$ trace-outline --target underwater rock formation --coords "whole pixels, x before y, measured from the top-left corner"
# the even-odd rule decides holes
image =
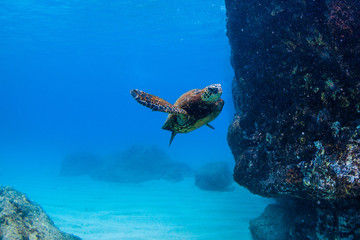
[[[81,153],[75,153],[68,156],[62,161],[62,164],[60,172],[60,176],[73,176],[90,175],[100,166],[101,162],[101,158],[93,154],[84,152],[79,152]]]
[[[204,165],[196,171],[194,175],[195,177],[195,185],[204,190],[215,191],[228,191],[232,190],[231,186],[233,182],[232,175],[226,163],[224,162],[213,162]]]
[[[95,179],[114,182],[136,183],[153,180],[163,179],[174,182],[181,181],[183,177],[190,173],[191,171],[189,167],[183,163],[172,161],[166,153],[156,146],[144,146],[140,145],[138,146],[133,146],[126,150],[117,154],[114,154],[104,159],[104,161],[98,171],[91,175]]]
[[[231,59],[235,74],[233,82],[233,95],[238,112],[229,128],[228,142],[236,159],[235,180],[253,192],[264,196],[275,197],[286,195],[315,199],[331,199],[352,198],[360,195],[360,73],[360,1],[304,1],[300,0],[282,1],[278,0],[266,1],[245,1],[227,0],[228,35],[232,51]]]
[[[31,201],[23,194],[9,187],[4,187],[0,186],[0,239],[5,240],[20,240],[25,239],[34,240],[39,239],[74,240],[81,240],[77,237],[63,232],[58,229],[38,204]]]
[[[340,206],[360,196],[360,29],[360,2],[353,0],[331,0],[327,1],[297,0],[284,1],[280,0],[265,1],[261,0],[250,1],[226,0],[227,16],[227,33],[231,47],[231,61],[235,75],[233,82],[233,96],[236,114],[228,132],[228,142],[235,159],[234,180],[254,193],[267,197],[279,197],[288,196],[305,199],[315,202],[339,202]],[[333,208],[340,216],[342,207]],[[329,227],[323,222],[321,228]],[[313,204],[316,211],[321,208]]]
[[[189,166],[184,163],[173,161],[170,158],[164,151],[155,146],[133,146],[126,150],[117,154],[113,154],[107,157],[98,157],[89,153],[81,153],[73,154],[65,158],[63,161],[60,173],[61,176],[72,176],[89,175],[95,179],[100,180],[113,182],[136,183],[152,180],[162,179],[173,182],[181,181],[185,177],[192,176],[192,171]]]
[[[312,201],[300,199],[288,199],[280,201],[278,204],[269,204],[260,217],[250,221],[250,230],[254,240],[282,240],[299,239],[303,240],[308,239],[360,239],[360,219],[358,214],[360,209],[359,200],[342,200],[335,202],[321,200],[317,201]]]

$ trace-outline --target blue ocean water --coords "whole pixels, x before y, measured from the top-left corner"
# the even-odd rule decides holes
[[[230,63],[230,49],[226,35],[225,3],[220,0],[205,1],[193,0],[131,0],[127,1],[95,0],[86,1],[82,0],[51,1],[37,0],[1,0],[0,7],[0,161],[3,171],[0,170],[0,185],[12,184],[45,206],[58,225],[71,232],[68,222],[63,222],[50,202],[51,198],[42,196],[38,191],[46,195],[38,181],[32,185],[30,175],[53,174],[58,171],[62,160],[67,154],[83,151],[103,155],[122,150],[135,144],[152,144],[160,147],[174,160],[184,162],[195,168],[212,161],[225,161],[233,168],[234,161],[226,140],[227,129],[233,114],[233,106],[231,96],[231,83],[233,72]],[[140,89],[163,98],[172,103],[182,94],[190,89],[201,88],[213,83],[221,83],[224,91],[222,97],[225,101],[225,107],[217,119],[211,123],[216,130],[204,127],[187,134],[178,134],[169,149],[170,132],[160,129],[166,118],[166,113],[153,112],[134,101],[129,92],[133,88]],[[250,193],[242,190],[237,196],[252,199]],[[5,176],[15,175],[17,180],[6,180]],[[264,205],[260,203],[255,213],[260,213]],[[226,217],[231,211],[231,206],[227,206]],[[208,239],[222,239],[216,236]],[[83,239],[91,239],[82,234]],[[247,219],[252,216],[242,216]]]
[[[108,152],[136,143],[152,143],[167,147],[171,132],[160,130],[167,114],[150,111],[137,104],[129,94],[130,89],[137,88],[173,102],[183,93],[194,88],[202,88],[213,83],[221,83],[224,89],[225,108],[220,116],[213,123],[216,129],[203,128],[189,134],[177,136],[169,153],[181,159],[212,158],[220,158],[232,161],[226,141],[226,131],[232,115],[232,107],[230,85],[233,73],[229,61],[230,50],[226,36],[225,7],[223,1],[151,1],[147,0],[117,1],[21,1],[5,0],[0,2],[0,74],[1,78],[0,99],[0,109],[2,114],[0,128],[2,149],[12,151],[18,149],[34,152],[43,150],[64,152],[68,151],[89,150],[100,152]]]

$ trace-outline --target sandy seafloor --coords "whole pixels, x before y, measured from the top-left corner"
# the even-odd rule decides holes
[[[58,227],[65,232],[74,234],[85,240],[154,239],[241,239],[252,239],[248,228],[250,219],[259,216],[268,203],[272,201],[252,194],[245,189],[234,184],[235,190],[231,192],[211,192],[198,189],[194,184],[194,178],[190,177],[178,183],[173,183],[162,180],[150,181],[138,184],[125,184],[96,181],[87,176],[75,177],[60,177],[53,173],[29,175],[18,172],[14,173],[7,171],[0,175],[0,185],[11,186],[24,193],[32,200],[40,204]]]

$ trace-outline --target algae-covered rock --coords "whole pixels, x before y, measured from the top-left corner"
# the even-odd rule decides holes
[[[25,239],[34,240],[81,240],[77,237],[60,231],[39,205],[31,201],[23,194],[9,187],[4,187],[0,186],[0,239],[5,240],[21,240]]]
[[[351,0],[314,1],[292,0],[288,1],[276,0],[267,1],[263,0],[247,1],[227,0],[228,32],[232,55],[231,59],[235,74],[233,82],[233,94],[237,113],[229,129],[228,141],[236,161],[234,177],[237,182],[254,193],[269,197],[278,197],[284,195],[315,199],[345,199],[360,196],[360,40],[360,1]]]
[[[234,180],[254,193],[267,197],[294,197],[302,200],[284,202],[281,206],[268,208],[260,219],[251,222],[251,229],[254,239],[273,239],[270,232],[276,228],[272,221],[278,222],[281,227],[278,232],[280,239],[360,239],[359,205],[360,185],[360,1],[354,0],[260,0],[250,1],[226,0],[227,16],[227,33],[231,47],[231,60],[235,75],[233,82],[233,96],[236,113],[228,132],[228,141],[235,159]],[[285,234],[283,229],[287,229],[286,238],[281,237]]]

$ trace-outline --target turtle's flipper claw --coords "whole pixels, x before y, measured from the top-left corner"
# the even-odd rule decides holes
[[[205,125],[212,129],[215,129],[212,125],[208,124]]]

